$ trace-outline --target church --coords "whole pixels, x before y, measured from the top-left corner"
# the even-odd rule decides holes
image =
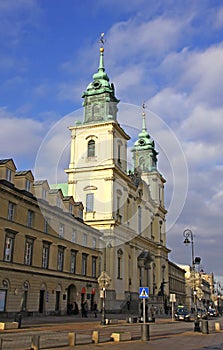
[[[106,310],[124,310],[130,305],[132,309],[138,310],[139,304],[139,287],[149,287],[149,297],[148,302],[154,305],[163,313],[169,293],[168,278],[168,255],[170,251],[166,245],[166,235],[165,218],[167,213],[164,202],[164,186],[166,181],[159,171],[157,165],[157,153],[154,142],[147,131],[145,107],[142,108],[142,128],[132,149],[132,169],[127,169],[127,148],[130,137],[118,122],[118,106],[119,100],[115,94],[115,89],[106,72],[104,61],[104,46],[101,44],[98,70],[82,95],[83,101],[83,121],[69,128],[71,133],[70,159],[69,166],[65,171],[68,177],[68,195],[73,197],[76,202],[83,202],[84,209],[83,216],[84,223],[101,232],[102,236],[98,248],[103,252],[100,270],[106,272],[110,278],[110,282],[106,289]]]

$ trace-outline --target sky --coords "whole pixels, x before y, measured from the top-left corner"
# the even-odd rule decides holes
[[[63,169],[68,167],[70,134],[67,126],[74,125],[76,120],[83,120],[82,95],[97,69],[99,58],[99,38],[101,33],[105,32],[105,67],[110,80],[115,84],[116,94],[120,101],[118,120],[132,138],[129,148],[133,145],[141,126],[141,106],[144,101],[146,106],[147,129],[154,140],[158,151],[158,168],[167,181],[165,185],[165,198],[167,211],[167,245],[171,249],[170,260],[180,264],[191,264],[191,246],[185,247],[183,233],[186,228],[192,230],[194,242],[195,256],[201,256],[201,268],[208,273],[213,272],[218,282],[223,276],[222,248],[223,244],[222,224],[223,184],[223,159],[222,155],[223,141],[223,92],[222,83],[223,61],[223,2],[216,0],[127,0],[52,0],[0,0],[0,141],[0,158],[13,158],[18,170],[32,169],[36,179],[45,178],[51,183],[66,181]]]

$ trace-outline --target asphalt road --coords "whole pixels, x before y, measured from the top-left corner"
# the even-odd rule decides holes
[[[221,329],[223,326],[223,318],[208,321],[210,334],[204,334],[198,332],[194,332],[194,326],[193,322],[180,322],[169,319],[157,319],[155,324],[149,324],[149,341],[142,341],[142,324],[138,323],[134,324],[127,323],[123,320],[119,320],[117,324],[102,326],[100,322],[92,319],[86,320],[80,320],[76,319],[74,323],[72,318],[58,317],[53,319],[50,318],[42,319],[42,323],[36,319],[23,320],[23,324],[21,329],[10,331],[2,331],[0,334],[0,340],[3,339],[0,350],[30,350],[33,336],[40,340],[40,349],[55,350],[65,350],[78,349],[82,350],[91,349],[96,349],[145,350],[154,350],[158,349],[173,350],[223,349],[223,331],[215,332],[214,322],[221,322]],[[111,341],[110,335],[114,332],[130,332],[132,340],[130,341],[117,342]],[[93,330],[98,330],[100,335],[100,344],[92,344],[92,334]],[[68,333],[76,334],[76,345],[72,347],[68,345]]]

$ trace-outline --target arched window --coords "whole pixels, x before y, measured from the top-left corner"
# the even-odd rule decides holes
[[[100,118],[100,106],[99,104],[95,104],[95,106],[94,104],[92,109],[93,115],[93,120],[101,119]]]
[[[138,207],[138,234],[141,235],[142,231],[142,209],[139,205]]]
[[[119,249],[117,252],[117,279],[122,279],[122,265],[123,257],[123,253],[122,249]]]
[[[90,140],[88,143],[87,156],[88,157],[95,157],[95,142],[94,140]]]
[[[118,163],[121,163],[121,146],[122,145],[118,144]]]

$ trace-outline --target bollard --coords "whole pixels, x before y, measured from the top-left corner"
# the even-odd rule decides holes
[[[3,350],[3,338],[1,338],[0,341],[0,350]]]
[[[215,322],[215,331],[220,331],[221,330],[220,323],[221,322]]]
[[[76,333],[68,333],[68,340],[69,346],[75,346],[76,344]]]
[[[18,328],[21,328],[22,318],[22,313],[17,313],[15,316],[15,322],[18,322]]]
[[[40,350],[40,337],[39,335],[35,335],[31,337],[33,338],[32,339],[31,350]]]
[[[99,343],[99,331],[93,331],[92,336],[92,342],[95,343]]]
[[[202,323],[202,334],[209,334],[209,332],[208,321],[203,319],[201,323]]]
[[[141,325],[141,340],[144,341],[148,341],[150,339],[149,326],[149,325],[144,323],[144,324]]]
[[[194,332],[200,332],[201,331],[200,328],[200,324],[199,320],[195,320],[194,323]]]

